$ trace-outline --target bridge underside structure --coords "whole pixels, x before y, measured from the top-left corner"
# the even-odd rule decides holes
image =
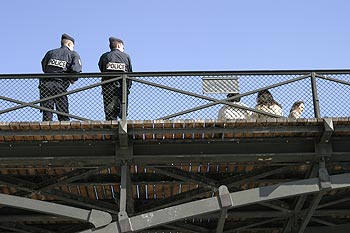
[[[252,120],[234,120],[230,121],[202,120],[101,121],[41,122],[13,122],[0,124],[0,232],[33,232],[53,233],[57,232],[106,233],[139,232],[159,233],[232,232],[260,233],[315,232],[346,232],[350,224],[350,118],[311,118],[307,119],[263,118]]]

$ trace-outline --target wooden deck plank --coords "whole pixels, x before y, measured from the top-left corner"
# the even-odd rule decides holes
[[[10,123],[11,122],[0,122],[0,131],[4,131],[11,130]]]
[[[164,121],[162,120],[156,120],[153,122],[154,126],[155,129],[159,129],[163,130],[164,128]],[[163,133],[159,133],[154,135],[155,139],[164,139],[165,137]]]
[[[155,192],[154,186],[151,182],[151,184],[145,184],[146,192],[146,197],[148,200],[152,200],[156,198],[154,198]]]
[[[51,130],[56,131],[60,131],[61,129],[61,122],[59,121],[54,121],[50,122],[50,124]],[[57,134],[53,136],[54,140],[58,141],[62,141],[65,140],[65,137],[62,135]]]
[[[216,121],[214,120],[206,120],[204,124],[206,129],[210,129],[210,128],[214,129],[216,125],[215,126]],[[214,132],[210,133],[211,132],[207,133],[208,132],[204,133],[203,137],[205,138],[203,139],[212,139],[214,136]]]
[[[146,185],[142,185],[144,184],[138,186],[139,188],[139,199],[146,199]]]
[[[51,130],[50,123],[51,122],[45,121],[44,122],[40,122],[40,128],[42,131]],[[53,136],[49,135],[47,135],[43,134],[43,135],[44,140],[48,140],[47,141],[53,140]]]
[[[185,120],[183,126],[186,129],[193,130],[195,127],[195,122],[191,120]],[[194,134],[192,133],[185,133],[184,135],[184,139],[192,139],[194,138]]]
[[[88,197],[93,200],[97,199],[96,198],[96,196],[94,186],[86,186]]]
[[[144,120],[143,123],[143,129],[152,129],[154,128],[154,124],[152,120]],[[155,137],[156,136],[152,133],[146,133],[144,134],[145,140],[154,139]]]
[[[172,129],[173,127],[173,122],[168,120],[166,120],[165,122],[164,120],[163,127],[165,129]],[[174,137],[174,135],[172,134],[163,134],[163,139],[173,139]]]
[[[81,124],[81,128],[82,132],[87,131],[91,131],[92,129],[92,123],[93,125],[92,121],[82,121]],[[85,134],[87,133],[83,134],[82,133],[82,137],[83,139],[81,140],[94,140],[94,136],[90,134]]]
[[[294,127],[323,126],[323,119],[318,119],[314,118],[306,119],[270,118],[261,118],[254,120],[233,120],[227,121],[205,120],[169,120],[129,121],[128,130],[138,129],[140,131],[131,135],[134,140],[206,140],[210,139],[221,140],[225,140],[255,137],[255,138],[274,137],[318,137],[323,131],[315,132],[304,131],[304,132],[290,130],[284,131],[286,129]],[[0,123],[0,133],[0,141],[50,141],[54,140],[58,141],[73,140],[112,140],[119,136],[115,131],[119,128],[118,121],[91,121],[81,122],[77,121],[67,122],[57,122],[26,122]],[[341,126],[350,124],[349,118],[334,118],[334,126]],[[350,134],[347,130],[346,132],[338,132],[334,135],[348,135]],[[263,129],[258,132],[251,130],[255,128]],[[142,132],[142,129],[151,130],[151,132]],[[106,130],[106,133],[101,134],[100,130]],[[68,131],[75,131],[70,136]],[[236,129],[247,129],[246,132]],[[156,132],[157,130],[164,131],[164,132]],[[226,132],[219,132],[224,129]],[[169,129],[169,134],[165,131]],[[178,129],[178,133],[173,131]],[[65,132],[62,136],[60,132]],[[12,135],[7,134],[11,131]],[[199,131],[203,128],[203,132]],[[107,130],[111,130],[110,134]],[[5,135],[1,135],[2,131]],[[196,131],[191,132],[192,129]]]
[[[185,124],[183,120],[174,120],[173,123],[173,128],[176,129],[181,129],[185,128]],[[174,135],[173,133],[173,138],[176,139],[184,139],[184,133],[175,133]]]
[[[105,194],[103,188],[103,186],[101,185],[95,185],[94,188],[95,191],[97,196],[96,198],[99,199],[105,199]]]
[[[163,191],[162,189],[163,194],[163,198],[168,198],[172,196],[172,185],[166,184],[168,185],[163,185]]]
[[[203,120],[199,120],[201,121],[195,121],[194,126],[195,129],[203,129],[205,125]],[[202,133],[194,133],[194,139],[202,139],[204,138],[204,134]]]
[[[29,122],[29,126],[31,130],[38,131],[40,130],[40,123],[38,122]],[[40,141],[44,140],[44,137],[40,135],[34,135],[32,139],[32,140],[36,141]]]

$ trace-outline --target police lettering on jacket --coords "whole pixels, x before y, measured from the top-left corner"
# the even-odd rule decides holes
[[[106,65],[106,70],[118,71],[122,71],[126,72],[126,64],[124,63],[108,62]]]
[[[79,54],[75,51],[71,51],[68,47],[64,46],[62,46],[62,47],[48,51],[45,55],[41,62],[42,67],[42,71],[45,73],[63,73],[67,72],[72,73],[78,73],[82,71],[82,67]]]
[[[48,63],[49,66],[54,66],[59,67],[64,69],[65,68],[66,68],[67,61],[60,60],[56,59],[50,59]]]

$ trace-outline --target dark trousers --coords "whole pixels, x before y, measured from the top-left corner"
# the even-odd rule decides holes
[[[69,81],[60,81],[54,80],[52,81],[40,81],[39,89],[40,91],[40,99],[41,99],[56,95],[66,92],[69,85]],[[56,110],[60,112],[69,113],[68,97],[66,96],[67,95],[41,102],[41,106],[46,108],[53,109],[56,107]],[[53,112],[43,111],[43,121],[52,121],[53,117]],[[69,117],[58,114],[57,116],[59,121],[69,121],[70,119]]]
[[[115,82],[102,85],[102,91],[104,104],[104,108],[105,116],[106,120],[117,120],[117,119],[122,117],[122,88],[120,82]]]

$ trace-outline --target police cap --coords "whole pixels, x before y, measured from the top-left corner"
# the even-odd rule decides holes
[[[75,42],[74,38],[65,33],[63,34],[62,35],[61,40],[65,39],[70,40],[75,44]]]
[[[118,38],[114,37],[110,37],[109,40],[110,45],[111,43],[116,42],[124,44],[122,40]]]

